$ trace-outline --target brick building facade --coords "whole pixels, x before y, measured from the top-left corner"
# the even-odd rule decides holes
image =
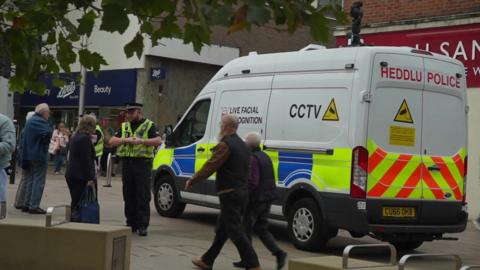
[[[364,15],[363,23],[367,25],[408,20],[418,20],[451,15],[464,14],[468,14],[476,12],[480,12],[480,0],[367,0],[363,1]],[[344,6],[348,8],[355,2],[359,0],[344,0]]]

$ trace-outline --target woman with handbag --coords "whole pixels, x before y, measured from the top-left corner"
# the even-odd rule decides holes
[[[91,139],[91,135],[95,134],[96,122],[95,118],[89,115],[84,115],[80,120],[76,131],[72,137],[70,143],[70,148],[65,176],[71,196],[72,221],[79,221],[76,211],[78,205],[88,186],[92,187],[96,191],[96,186],[95,151]]]
[[[60,122],[57,126],[57,129],[53,133],[49,148],[49,152],[54,155],[54,174],[60,174],[61,167],[63,166],[67,153],[67,146],[69,142],[69,131],[65,127],[64,123]]]

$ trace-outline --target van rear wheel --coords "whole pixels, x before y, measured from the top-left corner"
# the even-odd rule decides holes
[[[154,190],[154,201],[155,207],[157,211],[161,216],[170,217],[174,218],[180,216],[183,212],[185,208],[186,204],[180,201],[176,187],[171,177],[166,175],[164,176],[160,176],[155,183]]]
[[[296,201],[288,215],[288,230],[289,236],[295,247],[301,250],[314,251],[324,247],[329,238],[327,226],[322,216],[319,208],[313,199],[307,198]]]

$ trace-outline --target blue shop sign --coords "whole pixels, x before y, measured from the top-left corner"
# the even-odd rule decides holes
[[[164,80],[166,77],[166,69],[164,68],[151,68],[151,80]]]
[[[92,72],[88,72],[86,77],[85,100],[85,106],[122,106],[126,103],[135,102],[136,95],[137,69],[130,69],[126,70],[116,70],[100,71],[97,78]],[[26,106],[34,106],[40,103],[44,102],[52,106],[78,106],[79,101],[80,73],[65,73],[58,76],[67,83],[59,88],[53,86],[51,77],[43,80],[47,84],[47,89],[44,96],[39,96],[27,90],[21,97],[20,104]]]

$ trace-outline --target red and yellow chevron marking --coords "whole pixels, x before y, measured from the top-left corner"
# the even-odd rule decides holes
[[[383,150],[372,140],[368,140],[367,146],[370,154],[368,172],[369,172],[367,193],[369,197],[390,198],[419,199],[446,200],[462,200],[463,195],[464,175],[464,162],[466,155],[466,148],[460,149],[458,153],[451,157],[429,156],[425,156],[406,154],[389,153]],[[439,170],[430,171],[428,168],[435,165]],[[449,192],[452,196],[446,197]]]

